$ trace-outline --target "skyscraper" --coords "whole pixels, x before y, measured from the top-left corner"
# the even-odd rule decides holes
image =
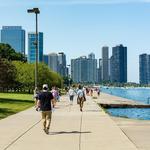
[[[36,47],[35,43],[36,39],[36,35],[35,32],[29,32],[28,35],[28,62],[31,63],[35,63],[36,59]],[[38,34],[38,62],[42,62],[43,60],[43,34],[44,33],[40,32]]]
[[[98,79],[97,74],[97,59],[95,59],[95,54],[94,53],[90,53],[93,55],[88,55],[93,57],[88,57],[87,62],[87,81],[90,83],[97,83]]]
[[[57,53],[52,53],[48,54],[48,67],[54,71],[58,73],[59,71],[58,57]]]
[[[83,57],[80,57],[76,59],[72,59],[71,62],[71,78],[72,78],[74,82],[79,83],[83,82],[82,83],[88,82],[87,81],[87,60],[86,56],[81,56]]]
[[[101,68],[102,70],[101,69],[102,73],[102,80],[104,81],[108,81],[109,79],[109,47],[105,46],[106,47],[102,47],[102,64]]]
[[[59,71],[58,71],[60,75],[64,77],[67,76],[68,76],[68,68],[66,66],[66,56],[63,52],[59,52],[61,53],[58,53],[58,61],[59,67]]]
[[[79,83],[96,83],[97,81],[97,60],[92,57],[87,58],[86,56],[81,56],[83,57],[80,57],[76,59],[72,59],[71,62],[71,76],[74,82]]]
[[[89,59],[95,59],[95,54],[94,53],[90,53],[88,56]]]
[[[10,45],[15,51],[21,53],[25,55],[25,30],[23,30],[21,26],[3,26],[1,32],[1,43],[5,43]]]
[[[99,59],[99,68],[97,70],[97,82],[100,83],[102,82],[102,59]]]
[[[117,46],[112,48],[112,55],[110,59],[110,78],[112,82],[116,82],[123,83],[127,82],[127,47],[124,47],[123,45],[119,45]]]
[[[139,72],[140,84],[149,84],[150,82],[150,55],[145,54],[141,54],[139,57]]]

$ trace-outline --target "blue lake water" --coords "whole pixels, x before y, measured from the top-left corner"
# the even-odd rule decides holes
[[[133,100],[141,102],[146,104],[150,103],[150,88],[128,88],[130,89],[122,88],[101,88],[101,90],[102,92],[117,96]],[[108,113],[109,113],[114,116],[125,117],[139,119],[150,120],[150,108],[110,108],[112,109],[107,109]]]

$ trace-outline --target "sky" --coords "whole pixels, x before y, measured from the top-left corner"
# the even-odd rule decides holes
[[[128,59],[128,82],[139,82],[139,54],[145,53],[150,54],[150,0],[0,0],[0,30],[4,26],[9,26],[16,25],[22,26],[22,28],[26,30],[26,38],[28,32],[35,31],[35,14],[27,14],[27,9],[37,7],[40,9],[39,20],[39,31],[44,32],[44,55],[53,52],[59,52],[63,51],[67,57],[67,64],[70,64],[70,59],[80,57],[78,56],[87,55],[92,52],[95,53],[97,59],[101,58],[101,48],[104,46],[109,46],[109,56],[111,56],[112,51],[112,47],[117,45],[122,44],[127,47]],[[27,42],[26,44],[26,54],[27,52]]]

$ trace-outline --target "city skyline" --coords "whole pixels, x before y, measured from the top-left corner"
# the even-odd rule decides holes
[[[70,59],[75,58],[79,56],[86,55],[91,52],[95,53],[97,59],[101,58],[101,48],[108,45],[110,53],[109,58],[112,52],[112,47],[117,45],[122,44],[128,47],[128,81],[139,82],[139,55],[143,53],[149,53],[150,46],[149,45],[150,23],[150,5],[150,1],[146,0],[127,0],[129,1],[121,0],[123,1],[109,0],[85,0],[75,1],[61,0],[49,1],[45,0],[41,1],[33,0],[22,0],[21,2],[18,0],[4,0],[6,1],[1,0],[0,8],[1,26],[22,26],[26,33],[35,31],[35,16],[27,13],[28,8],[38,7],[41,11],[39,18],[39,32],[44,32],[44,54],[63,51],[67,57],[67,62],[70,63]],[[26,53],[27,51],[27,41],[26,43]],[[27,33],[26,36],[27,39]]]

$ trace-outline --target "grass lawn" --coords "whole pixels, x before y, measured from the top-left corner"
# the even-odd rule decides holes
[[[6,93],[0,93],[0,119],[2,119],[8,116],[19,112],[28,108],[32,107],[34,104],[34,102],[32,98],[33,95],[29,94],[22,94]]]

